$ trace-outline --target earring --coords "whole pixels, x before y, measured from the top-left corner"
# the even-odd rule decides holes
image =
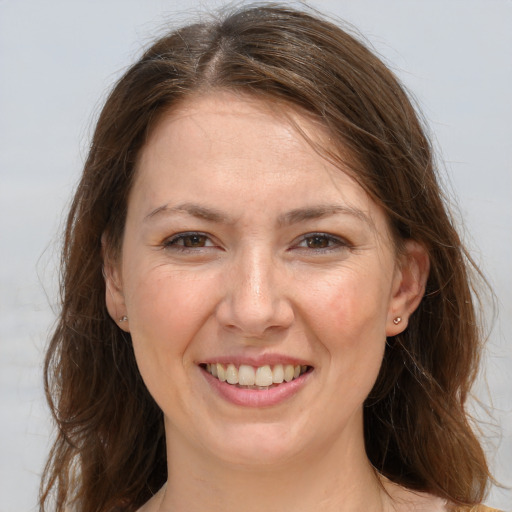
[[[402,320],[402,318],[400,317],[395,317],[397,318],[393,319],[393,323],[396,325],[398,325]]]
[[[125,314],[124,316],[122,316],[119,320],[120,323],[125,322],[129,319],[128,318]]]

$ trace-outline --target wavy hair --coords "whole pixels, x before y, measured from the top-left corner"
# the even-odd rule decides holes
[[[105,303],[102,236],[110,258],[119,255],[130,191],[140,150],[160,117],[184,100],[217,89],[253,95],[305,112],[323,124],[331,134],[331,147],[318,149],[338,163],[344,155],[355,179],[386,212],[398,247],[409,238],[426,246],[432,264],[425,296],[404,332],[388,340],[381,371],[363,411],[367,455],[375,468],[389,479],[408,488],[429,492],[458,505],[473,505],[481,502],[490,476],[485,456],[468,420],[465,403],[478,366],[482,337],[478,327],[472,289],[473,265],[455,229],[440,187],[430,144],[419,117],[396,77],[361,41],[326,19],[282,5],[251,6],[173,31],[155,42],[115,85],[99,117],[81,179],[69,212],[63,242],[61,277],[61,312],[44,361],[46,394],[58,431],[41,483],[40,506],[43,512],[53,500],[57,512],[69,508],[83,512],[135,511],[166,481],[166,452],[162,413],[146,389],[136,366],[130,337],[110,319]]]

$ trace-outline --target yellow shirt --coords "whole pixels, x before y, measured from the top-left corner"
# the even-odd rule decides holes
[[[453,512],[502,512],[497,509],[491,508],[484,505],[477,505],[477,506],[470,508],[470,509],[466,507],[453,510]]]

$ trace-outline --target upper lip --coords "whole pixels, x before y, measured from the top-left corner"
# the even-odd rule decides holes
[[[296,357],[273,353],[275,354],[264,354],[256,356],[238,355],[226,355],[209,357],[203,360],[197,362],[198,365],[219,363],[224,365],[233,364],[238,367],[243,364],[255,367],[259,367],[267,365],[272,366],[279,364],[285,365],[289,364],[291,365],[312,366],[310,361]]]

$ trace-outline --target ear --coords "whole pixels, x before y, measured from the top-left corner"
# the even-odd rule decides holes
[[[103,274],[105,281],[105,297],[107,309],[111,317],[120,328],[126,332],[130,332],[123,290],[122,285],[121,272],[119,268],[119,263],[114,261],[109,253],[106,244],[105,235],[102,235]]]
[[[403,252],[399,257],[399,261],[395,273],[391,298],[388,313],[386,332],[386,336],[394,336],[405,330],[408,324],[409,317],[413,313],[420,303],[424,295],[430,267],[430,263],[427,249],[421,243],[411,240],[406,240]]]

